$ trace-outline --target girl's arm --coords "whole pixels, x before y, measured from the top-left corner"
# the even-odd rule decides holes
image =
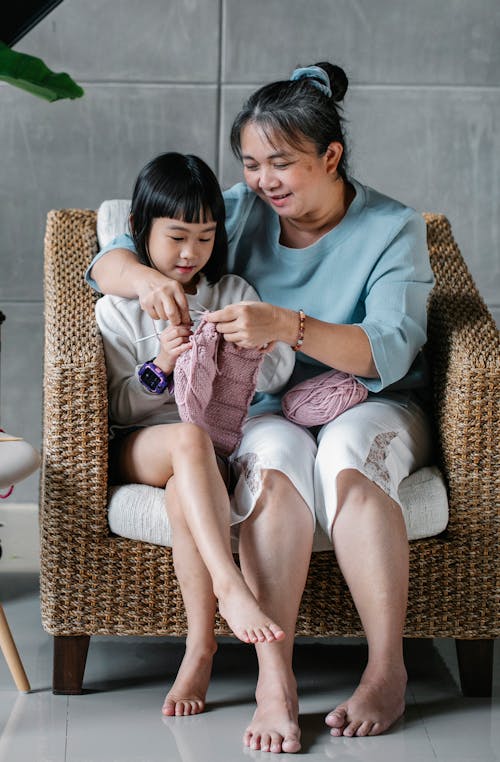
[[[189,310],[184,291],[181,285],[151,267],[141,264],[138,260],[136,254],[128,249],[116,248],[104,253],[93,265],[89,273],[90,277],[96,282],[101,293],[110,294],[127,298],[138,298],[142,309],[148,313],[153,319],[169,320],[173,325],[186,324],[190,322]]]
[[[104,296],[97,301],[95,310],[97,322],[101,335],[105,352],[108,389],[109,413],[111,423],[119,426],[132,425],[149,417],[168,401],[173,403],[166,391],[163,395],[156,395],[147,391],[138,378],[138,369],[144,364],[137,353],[138,344],[136,342],[141,310],[137,303],[117,300],[110,296]]]

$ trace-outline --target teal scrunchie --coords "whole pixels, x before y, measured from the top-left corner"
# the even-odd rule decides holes
[[[309,66],[295,69],[290,76],[290,80],[293,81],[309,78],[311,78],[311,83],[328,97],[332,97],[332,90],[331,90],[329,78],[325,70],[317,66]],[[322,81],[318,81],[319,78]]]

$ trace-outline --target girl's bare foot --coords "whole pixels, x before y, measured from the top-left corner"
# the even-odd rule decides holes
[[[352,696],[327,715],[325,722],[331,729],[330,733],[334,736],[373,736],[381,734],[391,726],[403,715],[405,708],[405,694],[407,679],[405,666],[387,669],[383,674],[379,669],[370,673],[368,668],[363,675],[360,684]]]
[[[166,697],[162,709],[162,714],[166,716],[188,716],[203,712],[205,707],[205,699],[210,679],[213,657],[217,647],[215,641],[213,647],[202,651],[187,647],[183,660],[177,674],[175,682]]]
[[[285,632],[262,611],[255,598],[242,578],[214,590],[219,602],[219,610],[221,615],[227,622],[234,634],[243,642],[248,643],[282,641],[285,637]]]
[[[294,678],[291,674],[285,683],[279,680],[274,683],[267,677],[265,685],[261,680],[256,690],[257,708],[251,723],[246,730],[243,739],[243,744],[253,750],[259,750],[264,752],[279,753],[283,752],[294,753],[300,751],[300,731],[298,723],[298,703],[296,683]]]

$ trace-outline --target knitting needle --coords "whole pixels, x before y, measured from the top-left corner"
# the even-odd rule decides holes
[[[154,320],[152,319],[151,318],[154,330],[155,328],[154,333],[153,333],[135,340],[134,344],[135,343],[138,343],[143,341],[155,337],[159,340],[159,335],[156,329],[156,325]]]
[[[202,309],[191,309],[189,313],[193,313],[199,315],[209,311],[207,307],[206,307],[199,301],[195,303]],[[159,339],[159,335],[155,329],[155,332],[146,336],[136,339],[134,343],[138,343],[149,339],[155,337]],[[155,325],[154,322],[153,320],[153,325]]]
[[[145,336],[134,340],[134,343],[138,343],[154,337],[158,338],[158,336],[157,332]]]

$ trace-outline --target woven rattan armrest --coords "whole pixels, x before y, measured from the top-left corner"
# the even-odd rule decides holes
[[[434,401],[434,417],[439,443],[439,458],[448,482],[450,494],[450,530],[465,534],[470,538],[474,521],[478,531],[490,531],[497,520],[497,509],[500,499],[500,453],[498,445],[498,432],[500,428],[500,337],[492,317],[476,288],[471,275],[453,238],[448,220],[443,215],[426,215],[431,263],[437,280],[429,301],[428,349],[433,375]]]
[[[95,294],[84,282],[84,271],[97,249],[95,212],[78,210],[51,211],[48,216],[45,243],[45,305],[44,430],[43,516],[42,530],[55,532],[66,542],[77,535],[82,540],[99,532],[108,533],[106,508],[107,500],[107,392],[104,354],[94,317]]]

